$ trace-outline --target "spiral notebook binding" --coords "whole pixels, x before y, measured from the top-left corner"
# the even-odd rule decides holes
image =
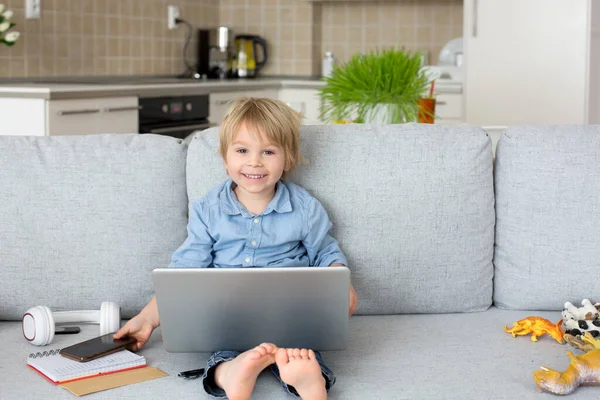
[[[59,353],[61,349],[54,349],[52,350],[34,353],[31,353],[28,358],[32,358],[33,359],[51,356],[55,355]]]

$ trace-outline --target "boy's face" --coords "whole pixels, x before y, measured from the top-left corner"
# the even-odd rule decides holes
[[[252,136],[247,129],[246,124],[242,123],[238,132],[233,138],[232,142],[228,148],[224,162],[229,176],[238,185],[239,189],[249,194],[274,194],[274,189],[276,184],[282,176],[285,166],[285,157],[283,149],[266,141],[265,135],[260,134],[260,138]]]

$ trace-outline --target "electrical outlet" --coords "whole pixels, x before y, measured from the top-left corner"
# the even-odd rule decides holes
[[[41,0],[25,0],[25,18],[28,19],[38,19],[40,18],[41,6]]]
[[[179,16],[179,7],[170,5],[168,7],[168,28],[171,29],[175,29],[177,25],[177,24],[175,20],[180,17]]]

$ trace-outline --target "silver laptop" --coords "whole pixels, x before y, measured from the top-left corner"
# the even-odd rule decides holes
[[[164,346],[168,352],[211,352],[221,350],[231,350],[244,351],[265,342],[273,343],[279,347],[309,348],[315,350],[344,350],[347,346],[348,338],[350,270],[345,267],[290,267],[284,268],[205,268],[189,269],[161,268],[153,270],[152,275],[159,313]]]

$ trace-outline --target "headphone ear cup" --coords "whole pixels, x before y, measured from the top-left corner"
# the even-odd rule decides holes
[[[116,302],[110,302],[106,301],[101,303],[100,316],[100,334],[103,335],[115,332],[119,330],[121,317],[120,316],[120,308]]]
[[[38,346],[43,346],[53,342],[55,331],[55,322],[51,311],[48,307],[42,306],[37,306],[30,309],[24,314],[22,322],[23,336],[31,343]]]

